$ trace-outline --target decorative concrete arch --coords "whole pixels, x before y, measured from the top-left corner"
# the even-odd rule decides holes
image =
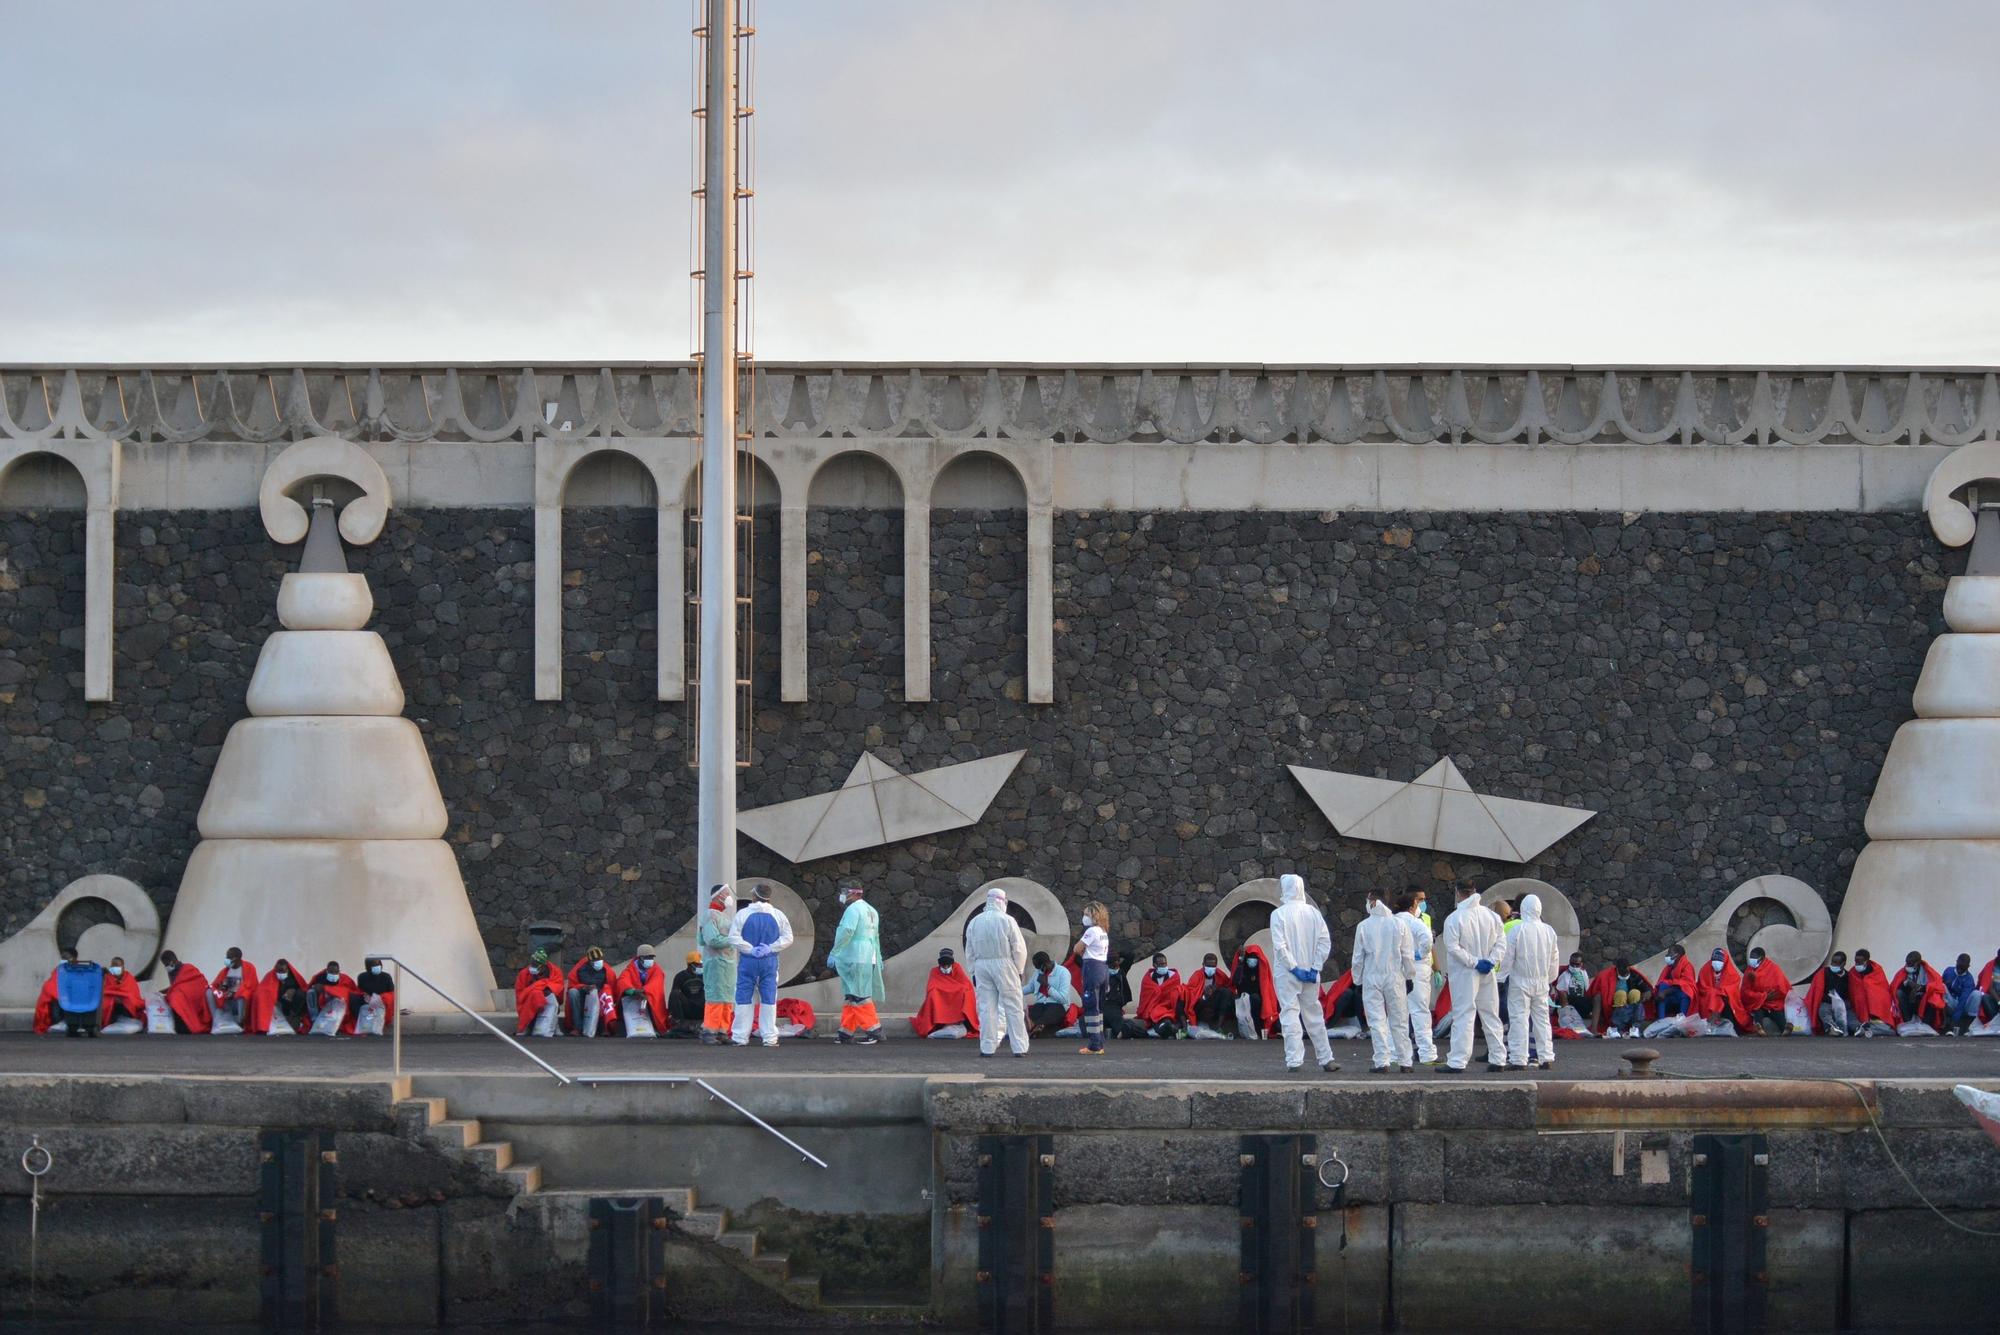
[[[685,488],[699,461],[700,441],[683,438],[593,438],[574,440],[542,435],[535,440],[535,699],[562,699],[562,512],[567,484],[577,466],[591,456],[608,452],[623,454],[639,462],[653,476],[657,498],[657,700],[678,701],[685,699]]]
[[[85,538],[84,681],[86,701],[107,702],[113,698],[114,524],[118,501],[121,460],[121,443],[111,439],[30,439],[0,440],[0,483],[15,464],[32,455],[45,454],[63,459],[82,477],[86,495]]]
[[[801,703],[809,697],[807,666],[807,556],[806,521],[812,481],[831,459],[850,453],[869,455],[887,464],[901,483],[904,532],[905,701],[924,702],[931,698],[929,525],[933,487],[943,469],[964,454],[988,454],[1010,465],[1022,482],[1027,508],[1028,592],[1028,701],[1047,704],[1053,701],[1053,448],[1052,441],[839,438],[833,439],[788,439],[767,443],[759,453],[778,479],[781,491],[781,700]]]
[[[144,889],[126,878],[98,873],[73,879],[43,910],[20,931],[0,943],[0,1007],[31,1007],[58,956],[58,927],[65,912],[76,903],[93,899],[107,904],[117,913],[117,921],[95,923],[82,933],[76,945],[82,958],[106,960],[122,955],[135,978],[145,976],[153,963],[162,938],[158,909]]]
[[[1169,965],[1186,978],[1201,968],[1204,955],[1211,953],[1221,954],[1221,931],[1231,913],[1245,904],[1264,904],[1275,910],[1281,902],[1278,880],[1272,877],[1263,877],[1244,882],[1222,897],[1195,928],[1159,952],[1166,955]],[[1243,945],[1258,945],[1269,956],[1272,952],[1269,929],[1267,924],[1245,938]],[[1222,956],[1220,965],[1226,970],[1232,961]]]

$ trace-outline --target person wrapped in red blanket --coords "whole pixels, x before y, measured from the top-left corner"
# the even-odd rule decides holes
[[[1696,1015],[1712,1024],[1729,1021],[1740,1033],[1749,1023],[1740,998],[1741,975],[1725,949],[1718,947],[1713,950],[1710,958],[1696,973],[1694,998]]]
[[[123,957],[114,957],[105,969],[104,994],[99,1017],[100,1032],[117,1020],[126,1019],[137,1021],[141,1028],[136,1032],[143,1032],[146,1021],[146,1008],[137,980],[126,967]]]
[[[1671,945],[1665,951],[1665,961],[1655,984],[1654,997],[1658,1018],[1674,1018],[1694,1010],[1697,983],[1694,966],[1680,945]]]
[[[1921,1022],[1940,1034],[1945,1029],[1945,993],[1942,979],[1938,972],[1923,959],[1920,951],[1908,952],[1904,969],[1897,977],[1893,985],[1893,1000],[1897,1017],[1896,1023]]]
[[[249,1033],[248,1014],[259,983],[259,972],[254,965],[245,960],[240,947],[231,947],[226,953],[226,963],[210,981],[211,1003],[217,1012],[228,1014],[240,1028]]]
[[[1790,988],[1790,982],[1776,963],[1768,958],[1761,948],[1752,947],[1748,955],[1748,967],[1741,977],[1738,994],[1742,1009],[1749,1021],[1750,1031],[1770,1036],[1781,1035],[1786,1032],[1785,1004]]]
[[[307,981],[286,959],[280,958],[258,982],[249,1005],[245,1033],[268,1034],[274,1025],[282,1026],[294,1034],[305,1032],[310,1023],[306,998]]]
[[[1218,954],[1209,953],[1204,956],[1201,968],[1183,980],[1183,1014],[1190,1027],[1228,1036],[1235,1031],[1235,995],[1228,974],[1221,969]]]
[[[910,1022],[918,1037],[975,1038],[979,1035],[975,987],[970,974],[956,960],[954,951],[948,947],[940,950],[936,964],[927,977],[923,1002]]]
[[[159,960],[164,995],[174,1018],[174,1028],[177,1033],[208,1034],[214,1026],[210,1008],[208,980],[198,967],[181,962],[173,951],[162,951]]]
[[[312,976],[307,985],[307,1010],[312,1024],[318,1024],[322,1013],[336,1008],[342,1016],[337,1032],[352,1034],[358,1005],[356,984],[353,979],[342,971],[336,961],[329,961],[323,970]]]
[[[1329,1029],[1344,1024],[1356,1022],[1360,1018],[1359,995],[1353,988],[1352,970],[1350,966],[1322,986],[1320,998],[1324,1020]],[[1337,968],[1338,952],[1331,952],[1325,969]]]
[[[368,957],[364,961],[364,970],[355,977],[356,995],[342,1032],[357,1034],[364,1032],[360,1024],[374,1007],[380,1010],[380,1034],[387,1037],[396,1022],[396,998],[394,976],[382,968],[380,958]],[[378,1032],[371,1027],[367,1032]]]
[[[1257,945],[1245,945],[1239,949],[1232,961],[1231,985],[1239,999],[1238,1016],[1244,1012],[1246,999],[1255,1038],[1265,1038],[1276,1032],[1279,1011],[1271,965],[1266,952]]]
[[[1171,968],[1164,954],[1154,954],[1150,970],[1142,978],[1135,1017],[1148,1038],[1175,1038],[1181,1035],[1183,1010],[1183,984],[1178,971]]]
[[[555,1011],[549,1036],[560,1035],[567,1027],[568,1022],[564,1012],[564,1002],[567,990],[567,977],[556,964],[550,961],[545,952],[537,950],[534,962],[517,973],[514,990],[518,1036],[529,1036],[537,1021],[552,1002]]]
[[[641,944],[633,958],[619,972],[613,989],[619,1000],[621,1028],[623,1024],[623,1005],[635,992],[642,1000],[656,1036],[667,1034],[669,1027],[667,1012],[666,975],[658,966],[654,948],[649,944]]]
[[[1587,991],[1593,1029],[1610,1037],[1640,1037],[1646,1024],[1654,1017],[1651,999],[1654,990],[1651,982],[1623,956],[1593,976]]]

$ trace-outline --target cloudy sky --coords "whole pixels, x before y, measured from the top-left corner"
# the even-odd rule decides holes
[[[757,344],[766,358],[1169,361],[2000,362],[2000,80],[1992,77],[2000,7],[1989,3],[1341,3],[1307,0],[760,0]],[[0,163],[0,361],[671,359],[688,353],[688,0],[357,0],[302,6],[250,0],[0,0],[9,145]]]

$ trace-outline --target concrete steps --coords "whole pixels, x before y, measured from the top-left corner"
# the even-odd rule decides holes
[[[452,1117],[445,1098],[413,1096],[408,1077],[395,1082],[393,1110],[400,1130],[410,1138],[431,1144],[453,1157],[469,1159],[485,1171],[513,1182],[516,1196],[544,1194],[553,1198],[615,1194],[599,1191],[549,1190],[539,1165],[516,1163],[514,1147],[510,1141],[485,1139],[483,1126],[478,1118]],[[693,1186],[656,1192],[675,1216],[674,1227],[684,1235],[714,1247],[737,1270],[793,1307],[814,1311],[825,1310],[820,1278],[794,1274],[788,1254],[766,1251],[758,1230],[733,1228],[727,1209],[703,1209]]]

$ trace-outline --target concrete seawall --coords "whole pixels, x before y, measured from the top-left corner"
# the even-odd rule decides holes
[[[343,1321],[424,1325],[497,1320],[575,1321],[590,1312],[589,1197],[655,1193],[674,1209],[667,1292],[676,1313],[749,1325],[929,1319],[959,1329],[975,1324],[978,1137],[1053,1135],[1054,1309],[1063,1328],[1113,1328],[1234,1328],[1238,1302],[1240,1136],[1306,1133],[1350,1171],[1344,1202],[1319,1201],[1317,1322],[1320,1329],[1689,1328],[1694,1138],[1706,1133],[1761,1133],[1769,1155],[1766,1309],[1769,1329],[1931,1327],[1940,1312],[1981,1313],[2000,1241],[1953,1232],[1909,1190],[1883,1144],[1936,1206],[1973,1228],[2000,1227],[1995,1151],[1941,1081],[1721,1081],[1324,1084],[913,1076],[731,1077],[730,1090],[833,1163],[820,1174],[695,1089],[622,1085],[578,1090],[513,1075],[439,1075],[393,1080],[14,1077],[0,1087],[0,1304],[17,1313],[27,1300],[27,1183],[15,1153],[35,1136],[54,1154],[41,1224],[39,1296],[44,1313],[109,1320],[172,1312],[188,1323],[257,1320],[259,1132],[286,1127],[333,1132],[338,1158],[338,1307]]]

